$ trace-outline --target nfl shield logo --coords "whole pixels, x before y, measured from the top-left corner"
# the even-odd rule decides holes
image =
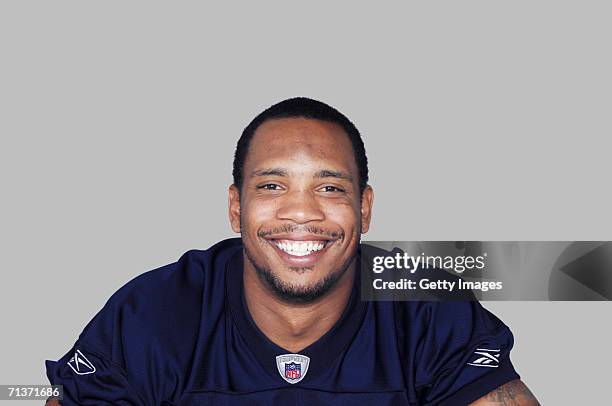
[[[285,354],[276,357],[277,366],[279,373],[284,380],[290,384],[294,384],[302,380],[307,373],[310,360],[309,357],[298,354]]]
[[[298,379],[301,375],[301,365],[294,362],[290,362],[292,363],[286,363],[285,366],[285,377],[292,380]]]

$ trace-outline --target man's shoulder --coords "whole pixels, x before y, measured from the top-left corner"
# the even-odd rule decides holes
[[[222,310],[225,292],[225,268],[231,257],[241,249],[240,239],[223,240],[206,250],[191,250],[182,255],[178,261],[142,274],[131,280],[113,294],[102,309],[86,327],[80,337],[81,341],[95,345],[99,343],[106,344],[113,341],[112,337],[122,336],[127,337],[134,337],[141,342],[146,342],[148,338],[188,335],[197,330],[200,315],[204,305],[208,306],[207,311],[213,312]],[[208,296],[204,302],[203,298],[205,292]]]
[[[161,393],[174,393],[188,375],[194,354],[197,347],[202,315],[218,318],[223,310],[225,291],[224,287],[226,264],[241,248],[240,239],[222,241],[205,250],[189,250],[175,262],[137,276],[114,293],[104,306],[86,326],[72,349],[59,362],[47,362],[47,373],[51,381],[64,384],[67,388],[71,385],[81,385],[79,389],[87,390],[87,385],[95,385],[96,380],[104,392],[115,390],[123,397],[131,387],[136,393],[147,394],[151,400]],[[74,363],[79,353],[93,370],[91,379],[73,380]],[[73,387],[69,392],[73,395],[80,390]],[[165,377],[159,382],[159,376]]]
[[[110,302],[124,302],[142,298],[150,302],[167,297],[182,297],[190,291],[199,292],[205,283],[223,283],[225,270],[228,261],[242,247],[240,238],[234,238],[221,241],[206,249],[193,249],[186,252],[175,262],[157,268],[139,275],[125,284],[111,297]]]

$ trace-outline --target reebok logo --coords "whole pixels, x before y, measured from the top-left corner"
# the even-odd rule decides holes
[[[76,374],[81,375],[85,375],[95,373],[96,369],[92,363],[84,356],[80,350],[76,350],[73,357],[72,356],[68,362],[68,365]]]
[[[500,349],[491,349],[477,348],[474,354],[473,361],[466,363],[469,365],[478,367],[482,367],[497,368],[499,364]]]

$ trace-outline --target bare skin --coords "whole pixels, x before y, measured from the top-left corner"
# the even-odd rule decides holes
[[[521,380],[515,380],[502,385],[470,405],[475,406],[539,406],[540,404],[533,394]]]

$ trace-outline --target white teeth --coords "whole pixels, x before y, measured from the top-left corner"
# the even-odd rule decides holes
[[[278,242],[278,241],[274,243],[283,251],[291,255],[298,256],[305,256],[310,254],[313,252],[321,250],[325,247],[325,242],[321,241],[311,241],[305,242],[301,241],[291,242]]]

